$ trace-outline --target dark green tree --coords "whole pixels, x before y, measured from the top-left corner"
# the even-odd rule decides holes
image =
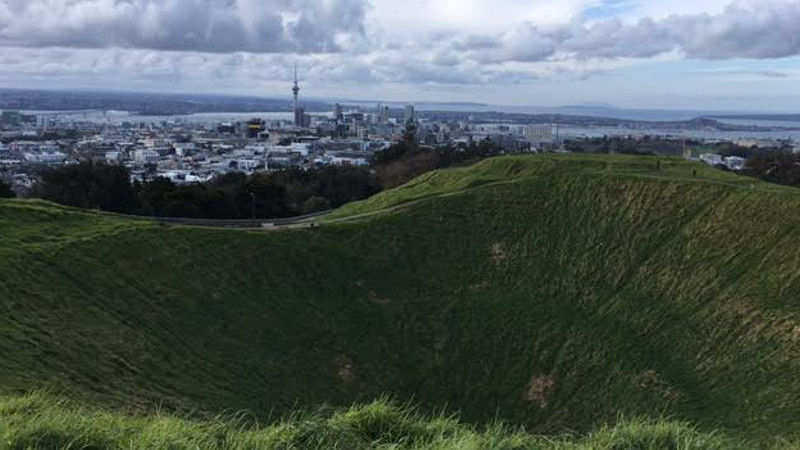
[[[137,195],[139,206],[139,214],[151,216],[162,216],[166,214],[166,210],[167,204],[171,201],[171,197],[176,189],[175,184],[169,179],[162,177],[158,177],[152,180],[147,181],[137,186]]]
[[[235,201],[239,210],[244,212],[239,218],[246,218],[250,216],[246,211],[251,211],[253,203],[255,205],[256,217],[263,218],[285,217],[297,213],[289,207],[286,191],[286,186],[277,182],[270,178],[269,174],[257,174],[250,177],[245,185],[236,194]]]
[[[327,198],[317,196],[313,196],[308,199],[304,204],[303,209],[303,214],[308,214],[320,212],[330,209],[330,203]]]
[[[10,185],[0,180],[0,198],[15,198],[16,194],[12,189]]]
[[[82,163],[77,165],[69,165],[49,170],[43,173],[34,194],[42,198],[64,205],[90,209],[99,208],[103,210],[125,213],[133,212],[135,204],[134,190],[130,180],[129,171],[123,167],[104,164]]]
[[[746,173],[766,181],[778,184],[800,187],[800,156],[789,152],[779,152],[775,152],[756,154],[747,161]]]

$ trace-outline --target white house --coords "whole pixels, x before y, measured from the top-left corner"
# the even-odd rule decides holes
[[[117,163],[119,163],[122,159],[122,152],[116,151],[110,151],[105,153],[104,158],[105,156],[105,161],[110,164]]]
[[[249,146],[245,148],[236,149],[232,152],[232,156],[235,158],[251,158],[255,156],[256,154],[255,150],[250,146]]]
[[[192,155],[196,151],[196,147],[194,143],[180,143],[172,145],[177,156],[183,157]]]
[[[240,158],[236,160],[237,162],[237,166],[238,170],[243,171],[250,171],[254,170],[260,166],[263,161],[259,159]]]
[[[185,182],[188,183],[201,183],[209,181],[212,178],[209,176],[202,176],[189,173],[185,175]]]
[[[365,155],[361,153],[347,152],[329,152],[330,159],[330,163],[334,165],[347,166],[364,166],[369,165],[368,155]]]
[[[291,151],[299,154],[304,157],[308,156],[308,155],[310,151],[310,143],[305,143],[295,142],[291,144]]]
[[[148,164],[157,162],[159,158],[159,154],[156,150],[151,150],[141,149],[134,152],[134,160],[138,162]]]
[[[43,164],[62,164],[66,160],[66,156],[64,153],[55,151],[43,151],[41,152],[29,152],[24,154],[25,160],[29,162]]]
[[[248,144],[244,149],[242,155],[237,154],[237,151],[233,152],[235,156],[250,156],[263,155],[266,153],[267,149],[266,145],[262,144]]]
[[[707,153],[699,156],[700,160],[708,165],[715,166],[724,164],[724,160],[721,156],[717,154]]]
[[[746,159],[736,156],[731,156],[724,158],[725,165],[731,170],[735,171],[739,171],[744,169],[747,161]]]

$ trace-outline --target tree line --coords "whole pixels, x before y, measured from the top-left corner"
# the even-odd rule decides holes
[[[768,182],[789,186],[800,187],[800,154],[784,151],[776,151],[770,152],[758,151],[750,154],[744,174],[755,177]]]
[[[367,198],[383,190],[397,187],[426,172],[449,167],[470,165],[483,159],[505,153],[503,148],[489,140],[465,145],[434,148],[420,146],[410,137],[373,156],[371,167],[329,166],[306,169],[293,168],[275,172],[253,174],[231,173],[220,176],[207,183],[179,185],[166,178],[157,177],[148,181],[131,181],[130,173],[125,167],[89,162],[50,169],[42,173],[31,195],[68,206],[147,216],[222,219],[278,218],[295,216],[332,209],[350,202]],[[800,187],[800,156],[784,149],[759,149],[728,145],[717,149],[722,156],[736,155],[747,158],[748,162],[742,174],[778,184]],[[0,198],[12,198],[16,195],[8,184],[0,181]],[[590,143],[600,144],[602,150],[606,141],[598,139]],[[633,151],[641,154],[641,148]]]
[[[410,137],[374,155],[372,164],[382,189],[390,189],[406,183],[418,176],[430,171],[456,166],[467,166],[487,158],[501,155],[507,152],[504,148],[489,139],[464,145],[437,147],[421,147]]]
[[[158,177],[145,181],[131,180],[130,173],[125,167],[100,163],[87,162],[79,164],[59,167],[42,173],[32,195],[64,205],[122,213],[149,216],[223,219],[280,218],[321,211],[372,195],[379,190],[368,169],[354,167],[338,167],[330,166],[308,170],[292,169],[277,172],[252,174],[231,173],[220,176],[207,183],[179,185],[167,178]]]
[[[489,141],[460,147],[421,148],[411,140],[406,140],[374,155],[371,167],[339,166],[325,166],[306,169],[294,168],[273,172],[265,172],[248,175],[241,173],[230,173],[219,176],[208,182],[195,184],[177,184],[167,178],[159,177],[144,181],[131,180],[130,170],[122,166],[91,162],[58,167],[42,172],[31,195],[68,206],[145,216],[220,219],[283,218],[318,212],[338,207],[350,202],[367,198],[383,190],[398,186],[425,172],[455,165],[464,165],[503,153],[503,149]]]

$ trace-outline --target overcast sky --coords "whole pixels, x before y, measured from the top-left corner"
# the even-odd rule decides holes
[[[590,103],[605,103],[629,107],[783,111],[800,111],[800,0],[440,0],[0,0],[0,86],[27,88],[75,88],[247,94],[270,97],[289,96],[293,64],[299,65],[304,96],[389,101],[468,101],[507,105],[549,106]]]

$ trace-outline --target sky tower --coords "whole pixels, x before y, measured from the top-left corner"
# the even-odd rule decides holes
[[[299,100],[299,93],[300,89],[299,84],[297,72],[297,67],[295,63],[294,70],[294,84],[292,89],[294,102],[294,108],[295,112],[298,109],[299,105],[298,98]]]
[[[303,119],[304,111],[300,108],[299,103],[299,95],[300,89],[297,72],[297,67],[295,63],[294,72],[294,84],[292,88],[293,96],[293,105],[294,121],[295,125],[299,126],[303,126]]]

